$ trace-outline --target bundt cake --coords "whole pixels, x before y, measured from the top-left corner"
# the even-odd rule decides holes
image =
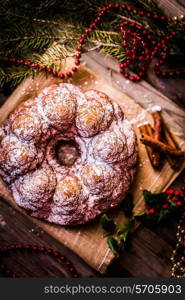
[[[76,86],[66,83],[62,83],[58,85],[53,85],[42,90],[37,96],[22,103],[11,113],[0,129],[0,175],[9,186],[17,204],[27,210],[29,214],[35,217],[44,219],[50,222],[63,225],[83,224],[105,211],[116,206],[123,200],[129,189],[132,182],[136,167],[137,153],[136,137],[131,125],[124,115],[118,104],[112,102],[110,98],[102,92],[94,90],[83,92]]]

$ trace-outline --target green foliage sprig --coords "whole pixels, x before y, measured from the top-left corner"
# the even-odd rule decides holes
[[[146,190],[143,191],[143,196],[145,204],[145,210],[139,215],[133,216],[133,208],[134,206],[132,194],[128,194],[121,205],[121,208],[127,218],[127,221],[120,225],[116,225],[114,221],[104,213],[100,219],[102,227],[106,233],[108,247],[117,257],[123,249],[127,249],[128,242],[130,234],[139,222],[145,226],[150,227],[156,226],[157,224],[161,223],[170,218],[177,218],[184,212],[185,206],[185,195],[183,191],[184,187],[180,191],[176,191],[172,189],[167,190],[166,192],[160,193],[152,193]]]
[[[13,6],[11,0],[0,0],[0,16],[1,20],[0,41],[0,56],[9,56],[44,64],[49,68],[54,67],[55,70],[60,67],[66,58],[74,55],[77,41],[91,21],[96,15],[100,8],[110,3],[108,0],[85,0],[81,1],[71,0],[66,1],[56,0],[51,0],[39,1],[41,0],[24,1],[14,0]],[[182,26],[172,24],[168,29],[160,23],[151,21],[138,15],[128,11],[119,9],[114,9],[107,13],[101,22],[97,26],[95,31],[93,30],[85,45],[85,50],[97,49],[116,58],[121,62],[125,59],[125,54],[121,45],[121,40],[118,31],[120,20],[125,19],[134,20],[135,22],[142,23],[146,28],[155,33],[155,36],[163,34],[165,35],[172,31],[178,31],[178,35],[175,36],[176,40],[171,46],[173,51],[184,51],[185,41],[185,34]],[[0,88],[9,82],[14,86],[18,84],[21,80],[30,75],[34,75],[37,71],[33,71],[24,67],[0,61]],[[132,0],[127,0],[123,3],[133,6],[137,9],[147,10],[149,12],[156,12],[159,16],[163,14],[154,1],[150,0],[138,0],[133,2]],[[113,5],[117,0],[110,0]]]

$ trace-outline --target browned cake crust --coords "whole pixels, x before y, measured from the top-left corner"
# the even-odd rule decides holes
[[[0,129],[0,174],[11,189],[15,200],[18,205],[28,210],[29,214],[35,217],[42,218],[50,222],[65,225],[72,225],[86,223],[101,213],[119,204],[129,190],[135,172],[137,155],[136,136],[129,122],[124,116],[118,104],[112,102],[108,96],[101,92],[94,90],[90,90],[85,93],[72,84],[62,83],[45,88],[36,98],[28,100],[20,105],[9,117],[6,122]],[[60,162],[56,152],[57,144],[62,141],[72,141],[77,145],[78,155],[73,159],[74,150],[68,146],[62,150],[66,154],[69,148],[69,159],[71,166]]]

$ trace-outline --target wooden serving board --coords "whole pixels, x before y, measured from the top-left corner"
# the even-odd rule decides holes
[[[108,249],[106,240],[103,236],[103,232],[99,222],[99,217],[87,225],[72,227],[64,227],[50,224],[27,215],[24,210],[19,208],[15,203],[7,186],[0,179],[0,193],[10,204],[51,235],[63,244],[72,250],[84,259],[91,266],[102,273],[105,273],[107,267],[114,258],[113,253]],[[111,83],[106,81],[86,67],[81,66],[79,70],[70,81],[84,90],[84,91],[93,88],[104,92],[121,106],[128,119],[133,123],[139,141],[138,122],[148,121],[152,123],[152,119],[149,113],[145,110],[132,99]],[[185,166],[185,161],[179,170],[175,171],[171,169],[167,162],[160,171],[154,170],[151,166],[144,146],[139,143],[139,158],[136,176],[133,184],[132,191],[135,199],[134,214],[141,213],[144,207],[142,194],[142,190],[146,189],[157,192],[165,190],[178,175]],[[12,94],[0,110],[0,122],[1,124],[20,102],[24,101],[30,97],[35,95],[42,89],[50,84],[59,82],[61,81],[50,76],[46,77],[42,74],[40,74],[34,79],[29,78],[20,85]],[[118,208],[109,214],[113,214],[117,223],[124,222],[125,218]],[[183,149],[185,142],[180,138],[176,139]]]

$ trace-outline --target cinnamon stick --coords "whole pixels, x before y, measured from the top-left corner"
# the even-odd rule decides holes
[[[154,122],[154,129],[153,138],[157,140],[161,140],[162,138],[162,129],[163,121],[161,116],[160,111],[156,111],[152,113],[152,115]]]
[[[151,133],[149,133],[148,129],[148,125],[150,124],[146,124],[139,126],[139,129],[142,136],[145,135],[150,135],[151,137]],[[152,152],[153,152],[151,147],[147,146],[146,145],[146,150],[150,161],[153,166]]]
[[[152,135],[155,140],[159,140],[159,142],[162,138],[162,125],[163,123],[161,115],[159,111],[155,111],[157,112],[153,112],[152,115],[154,122],[154,128],[153,135]],[[160,163],[160,153],[155,151],[154,150],[153,148],[153,162],[155,167],[159,167]]]
[[[163,152],[167,154],[169,154],[173,156],[184,156],[185,154],[185,152],[177,149],[172,148],[174,147],[169,146],[162,142],[154,139],[155,138],[150,137],[147,135],[143,135],[141,139],[140,140],[142,143],[155,149],[161,152]]]
[[[145,145],[146,147],[147,153],[151,163],[153,167],[158,168],[160,164],[160,158],[159,153],[155,151],[155,150],[150,147]],[[149,123],[143,125],[142,124],[139,128],[141,135],[147,135],[151,137],[153,137],[154,130],[153,129]]]
[[[174,149],[177,149],[178,151],[179,148],[173,137],[173,136],[165,124],[163,124],[163,133],[164,139],[166,144]],[[172,168],[177,169],[179,166],[179,162],[180,164],[179,160],[176,159],[178,158],[175,158],[169,155],[166,156],[167,160]]]

